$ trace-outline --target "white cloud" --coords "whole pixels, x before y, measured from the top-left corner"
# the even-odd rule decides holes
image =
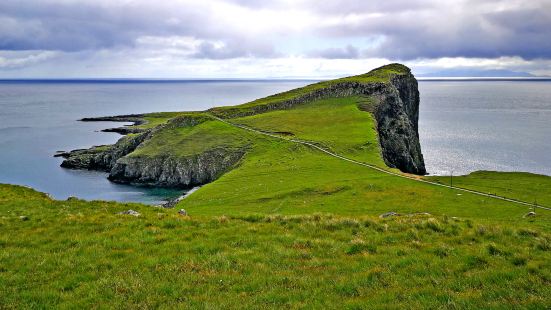
[[[0,53],[0,69],[11,69],[11,70],[37,64],[51,59],[59,54],[58,52],[48,51],[36,51],[14,52],[8,52],[4,51]]]

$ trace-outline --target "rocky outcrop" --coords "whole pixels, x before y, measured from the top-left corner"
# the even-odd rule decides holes
[[[379,102],[378,102],[374,111],[383,158],[385,162],[388,166],[397,168],[404,172],[422,175],[426,174],[426,170],[419,140],[418,128],[419,108],[419,95],[417,81],[411,73],[403,75],[397,75],[391,79],[390,85],[382,92],[375,95]]]
[[[58,154],[56,156],[65,158],[60,167],[75,169],[96,170],[109,172],[115,164],[117,160],[132,152],[144,141],[149,138],[151,131],[137,135],[122,137],[116,144],[112,145],[96,146],[89,149],[80,149]]]
[[[134,123],[130,125],[126,125],[122,127],[109,128],[101,130],[103,132],[113,132],[118,133],[122,135],[135,134],[145,132],[146,130],[135,126],[146,124],[147,122],[144,118],[144,114],[133,114],[129,115],[109,116],[104,117],[100,117],[84,118],[79,121],[88,122],[104,121],[119,122],[129,122]]]
[[[106,121],[117,122],[131,122],[135,124],[133,125],[138,125],[146,123],[144,119],[144,114],[131,114],[129,115],[108,116],[100,117],[83,118],[79,121],[88,122]]]
[[[164,187],[190,187],[205,184],[211,182],[233,167],[241,159],[245,152],[245,149],[230,150],[222,148],[211,150],[191,156],[183,157],[162,156],[154,157],[148,157],[130,156],[122,158],[116,162],[110,172],[109,179],[112,181],[122,183],[133,183]]]
[[[96,170],[109,172],[109,179],[114,182],[138,184],[151,186],[181,188],[187,188],[208,183],[214,180],[240,161],[245,152],[245,148],[217,148],[196,154],[187,156],[156,155],[146,156],[128,156],[160,131],[178,128],[195,126],[211,119],[202,115],[195,116],[180,116],[172,119],[167,123],[145,131],[143,133],[126,136],[113,145],[96,146],[89,149],[82,149],[55,154],[66,159],[61,164],[63,168]],[[112,120],[117,117],[106,117],[99,120]]]

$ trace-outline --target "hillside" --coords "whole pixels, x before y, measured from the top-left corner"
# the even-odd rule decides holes
[[[534,216],[526,216],[536,199],[539,207],[551,206],[551,177],[522,173],[480,172],[454,178],[452,187],[449,178],[426,176],[417,131],[419,100],[416,81],[407,67],[395,63],[355,77],[322,82],[239,105],[200,112],[177,112],[95,118],[84,121],[132,121],[135,125],[107,130],[126,134],[115,144],[64,153],[63,168],[105,170],[114,182],[186,189],[200,184],[200,188],[173,208],[72,199],[58,202],[23,186],[0,185],[0,308],[39,308],[50,307],[87,308],[99,304],[106,307],[167,308],[181,307],[198,308],[389,308],[500,308],[505,304],[518,308],[550,308],[551,269],[551,209],[537,208]],[[118,214],[131,208],[141,215]]]
[[[531,222],[500,223],[444,216],[416,215],[383,219],[363,215],[348,217],[336,214],[274,215],[182,216],[174,210],[141,205],[76,200],[54,201],[44,195],[23,187],[0,185],[0,308],[232,308],[456,308],[503,308],[505,303],[512,308],[545,309],[551,305],[548,297],[551,292],[551,235]],[[128,209],[136,210],[140,216],[117,214]]]

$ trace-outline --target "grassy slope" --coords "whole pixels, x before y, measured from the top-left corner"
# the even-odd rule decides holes
[[[487,224],[460,219],[417,217],[382,220],[363,216],[349,218],[333,215],[273,216],[181,217],[172,209],[157,209],[142,205],[78,201],[52,201],[44,195],[22,187],[0,185],[0,308],[88,308],[92,307],[113,308],[175,308],[298,308],[306,306],[316,308],[386,308],[390,306],[401,308],[492,308],[513,307],[548,308],[551,304],[548,297],[551,292],[551,236],[527,223],[517,225]],[[115,214],[130,208],[143,214],[139,217]]]
[[[358,109],[359,102],[366,101],[361,98],[347,98],[329,99],[317,101],[291,110],[277,111],[231,120],[234,122],[267,131],[292,133],[294,137],[304,140],[315,142],[337,153],[349,156],[362,161],[385,167],[384,163],[381,157],[381,152],[378,140],[375,121],[372,115]]]
[[[276,214],[300,214],[318,212],[327,212],[350,215],[377,215],[390,211],[403,213],[428,212],[433,214],[515,222],[527,221],[521,217],[530,209],[509,203],[465,193],[458,195],[457,191],[402,179],[336,159],[313,149],[285,141],[252,133],[250,137],[253,146],[238,168],[226,174],[216,181],[203,187],[179,205],[194,214],[213,215],[225,215],[255,213]],[[231,120],[237,123],[268,131],[283,131],[298,138],[318,142],[340,154],[384,167],[380,154],[372,116],[357,109],[358,97],[322,100],[289,110],[272,112]],[[551,213],[543,211],[536,220],[536,224],[550,229]],[[525,181],[518,184],[511,180],[511,187],[522,187],[527,191],[531,190],[531,185]],[[542,189],[542,194],[551,195],[551,188]],[[521,198],[515,191],[506,196]],[[494,182],[490,180],[479,179],[480,184]]]
[[[538,201],[536,202],[545,206],[551,207],[551,178],[547,176],[518,172],[505,172],[483,171],[479,171],[463,176],[457,176],[453,177],[453,185],[459,187],[478,190],[484,192],[518,199],[530,202]],[[426,177],[430,180],[445,184],[450,184],[450,177],[440,176]]]
[[[234,115],[238,115],[249,112],[255,107],[292,99],[332,85],[340,83],[353,82],[366,84],[373,83],[388,83],[391,77],[395,75],[407,74],[411,71],[406,67],[400,64],[391,64],[371,71],[365,74],[326,81],[321,82],[266,97],[255,100],[251,102],[235,106],[217,107],[210,110],[213,114],[225,117],[231,117]]]
[[[218,121],[211,120],[192,127],[183,127],[169,128],[161,131],[155,135],[152,139],[147,141],[133,152],[129,156],[157,156],[161,155],[182,156],[187,156],[197,154],[216,148],[238,149],[250,144],[249,133],[234,127]]]
[[[146,122],[143,124],[135,126],[134,127],[146,129],[152,128],[162,124],[164,124],[174,117],[191,114],[195,114],[194,113],[186,112],[156,112],[158,113],[153,113],[145,114],[144,118],[143,118]]]

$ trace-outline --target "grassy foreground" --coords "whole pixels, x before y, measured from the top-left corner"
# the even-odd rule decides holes
[[[275,215],[181,216],[173,209],[161,209],[143,205],[73,200],[53,201],[45,195],[23,187],[0,185],[0,308],[267,308],[419,308],[549,308],[551,289],[551,235],[528,223],[517,225],[480,223],[469,219],[422,215],[384,219],[367,216],[348,217],[326,214],[287,216]],[[116,214],[131,208],[141,213],[139,217]]]

